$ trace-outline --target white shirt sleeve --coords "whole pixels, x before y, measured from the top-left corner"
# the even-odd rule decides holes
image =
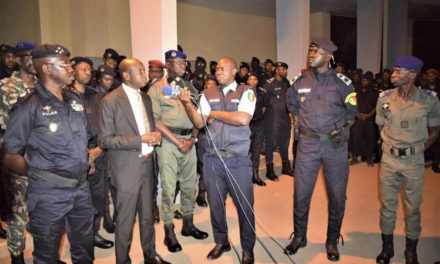
[[[252,117],[255,110],[256,102],[256,96],[253,90],[249,89],[243,93],[240,101],[238,107],[238,111],[244,112],[250,114]]]
[[[198,109],[198,113],[200,113],[206,116],[209,116],[211,109],[211,108],[204,94],[203,93],[200,99],[200,105]]]

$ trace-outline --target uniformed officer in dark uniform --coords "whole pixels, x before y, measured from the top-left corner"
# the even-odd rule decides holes
[[[201,93],[203,91],[205,78],[206,72],[202,69],[199,68],[195,70],[194,75],[191,81],[190,82],[192,86],[196,89],[198,93]]]
[[[121,60],[122,60],[120,56],[116,50],[109,48],[107,49],[106,49],[103,55],[102,62],[107,65],[111,67],[115,71],[116,75],[112,88],[112,90],[120,86],[121,84],[121,78],[118,70],[118,66]]]
[[[3,44],[1,45],[0,46],[0,80],[4,78],[10,77],[15,70],[16,70],[15,57],[15,49],[11,46]]]
[[[207,258],[211,260],[219,258],[223,253],[231,249],[228,239],[228,235],[225,211],[225,197],[229,193],[238,209],[240,232],[240,238],[243,251],[242,263],[249,264],[254,263],[253,248],[255,244],[255,222],[252,210],[254,201],[253,187],[251,180],[251,162],[248,155],[250,144],[250,130],[248,125],[254,112],[256,100],[254,91],[248,85],[238,85],[234,80],[234,76],[237,71],[235,61],[230,58],[223,58],[218,61],[216,76],[221,89],[206,90],[201,98],[199,111],[195,109],[191,102],[189,91],[181,89],[179,97],[182,101],[189,116],[196,127],[201,128],[205,125],[205,121],[208,120],[210,133],[213,137],[211,143],[217,147],[218,152],[212,147],[207,146],[204,158],[204,174],[210,208],[211,221],[216,245],[209,253]],[[230,173],[227,173],[221,159],[217,154],[221,156]],[[228,178],[232,176],[235,180]]]
[[[275,73],[275,63],[270,59],[266,59],[265,62],[265,64],[262,83],[264,83],[269,79],[273,77]]]
[[[271,180],[275,181],[279,180],[273,169],[273,153],[278,145],[281,158],[282,158],[282,173],[293,177],[294,173],[289,162],[288,153],[291,131],[291,119],[288,112],[286,104],[287,92],[290,87],[290,82],[286,79],[288,66],[285,62],[276,62],[275,76],[267,81],[264,85],[264,89],[266,92],[263,98],[263,107],[265,123],[265,136],[266,144],[265,148],[266,166],[266,177]]]
[[[259,82],[257,74],[251,71],[248,75],[247,85],[251,86],[257,96],[256,104],[254,113],[250,123],[251,135],[251,146],[250,148],[252,164],[252,182],[260,186],[266,186],[266,184],[259,176],[259,172],[260,156],[261,150],[264,140],[264,121],[263,102],[263,98],[266,91],[261,87],[259,86]]]
[[[86,179],[89,165],[88,160],[87,141],[87,118],[79,97],[62,89],[66,85],[73,81],[73,71],[69,59],[70,54],[67,49],[59,45],[44,44],[36,47],[31,53],[33,61],[39,80],[35,88],[35,92],[25,100],[18,103],[19,107],[15,108],[11,114],[4,140],[5,154],[5,164],[16,173],[22,175],[28,175],[29,182],[27,196],[29,219],[27,230],[32,234],[34,243],[33,263],[56,263],[58,258],[61,237],[65,228],[71,247],[71,257],[73,263],[92,263],[94,258],[93,239],[93,207],[89,187]],[[26,152],[26,159],[21,155]]]
[[[216,61],[210,61],[210,65],[209,66],[211,75],[215,75],[217,63]]]
[[[113,247],[114,243],[102,237],[99,233],[101,220],[105,214],[107,189],[106,188],[106,173],[108,173],[107,166],[107,155],[97,143],[98,131],[98,118],[100,114],[99,103],[100,105],[99,91],[92,87],[88,86],[91,79],[91,71],[93,68],[93,62],[89,59],[85,57],[75,57],[71,59],[71,64],[74,69],[74,75],[75,79],[71,85],[66,88],[72,89],[80,94],[81,101],[86,112],[88,123],[89,132],[91,137],[88,143],[89,160],[91,167],[87,178],[90,188],[94,209],[94,246],[105,249]]]
[[[347,142],[349,135],[349,125],[353,123],[357,113],[356,100],[356,94],[349,78],[329,68],[329,62],[337,48],[331,40],[320,38],[314,38],[309,46],[308,61],[311,69],[305,72],[298,77],[288,92],[287,104],[289,111],[293,115],[295,123],[299,122],[300,135],[295,163],[294,210],[294,237],[289,245],[285,249],[286,254],[295,254],[299,248],[306,247],[307,239],[306,240],[309,209],[314,187],[322,164],[329,205],[329,213],[326,246],[328,260],[339,261],[339,253],[337,245],[345,209],[346,191],[349,171],[347,159],[348,155]]]
[[[205,73],[206,71],[206,60],[202,57],[198,56],[197,58],[196,56],[195,66],[195,70],[199,69],[204,71]]]
[[[238,84],[246,84],[248,74],[250,70],[249,64],[245,62],[241,62],[239,67],[239,71],[235,74],[235,80],[237,83]]]

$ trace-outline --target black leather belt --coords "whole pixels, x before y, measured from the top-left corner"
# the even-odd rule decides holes
[[[72,188],[77,187],[87,179],[87,174],[83,175],[81,178],[77,179],[73,179],[64,177],[53,173],[35,168],[29,168],[28,171],[32,173],[34,175],[42,179],[54,184],[60,185],[64,187],[68,187]]]
[[[192,129],[185,129],[170,127],[167,128],[173,133],[177,135],[181,135],[185,136],[190,134],[192,133]]]
[[[237,156],[237,155],[234,154],[226,151],[220,150],[219,153],[222,158],[229,158]],[[209,156],[213,157],[217,157],[217,153],[212,153],[214,154],[209,154]]]
[[[303,135],[307,137],[323,140],[329,140],[331,135],[327,134],[316,133],[310,130],[303,128],[300,127],[300,134]]]
[[[422,144],[417,145],[404,148],[400,148],[389,146],[389,145],[384,143],[382,146],[385,152],[395,156],[401,156],[399,157],[414,155],[420,153],[424,151],[424,148]]]

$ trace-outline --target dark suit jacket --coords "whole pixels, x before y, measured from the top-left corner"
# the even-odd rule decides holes
[[[110,166],[111,183],[118,189],[127,190],[139,186],[141,181],[147,175],[146,170],[154,170],[154,167],[148,166],[148,163],[140,157],[141,153],[141,144],[142,144],[134,114],[127,96],[121,85],[116,89],[104,97],[101,103],[101,114],[99,122],[99,126],[98,143],[101,148],[108,150]],[[148,117],[151,130],[154,131],[154,120],[151,100],[149,96],[144,93],[141,93]]]

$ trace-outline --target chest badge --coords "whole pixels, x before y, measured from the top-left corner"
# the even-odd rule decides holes
[[[76,111],[84,111],[84,108],[82,104],[78,103],[75,101],[74,100],[71,104],[72,109]]]
[[[405,121],[401,121],[401,128],[408,128],[409,126],[409,124],[407,120],[403,120]]]
[[[57,123],[53,122],[50,122],[49,125],[49,130],[53,133],[54,133],[58,130],[58,126]]]

